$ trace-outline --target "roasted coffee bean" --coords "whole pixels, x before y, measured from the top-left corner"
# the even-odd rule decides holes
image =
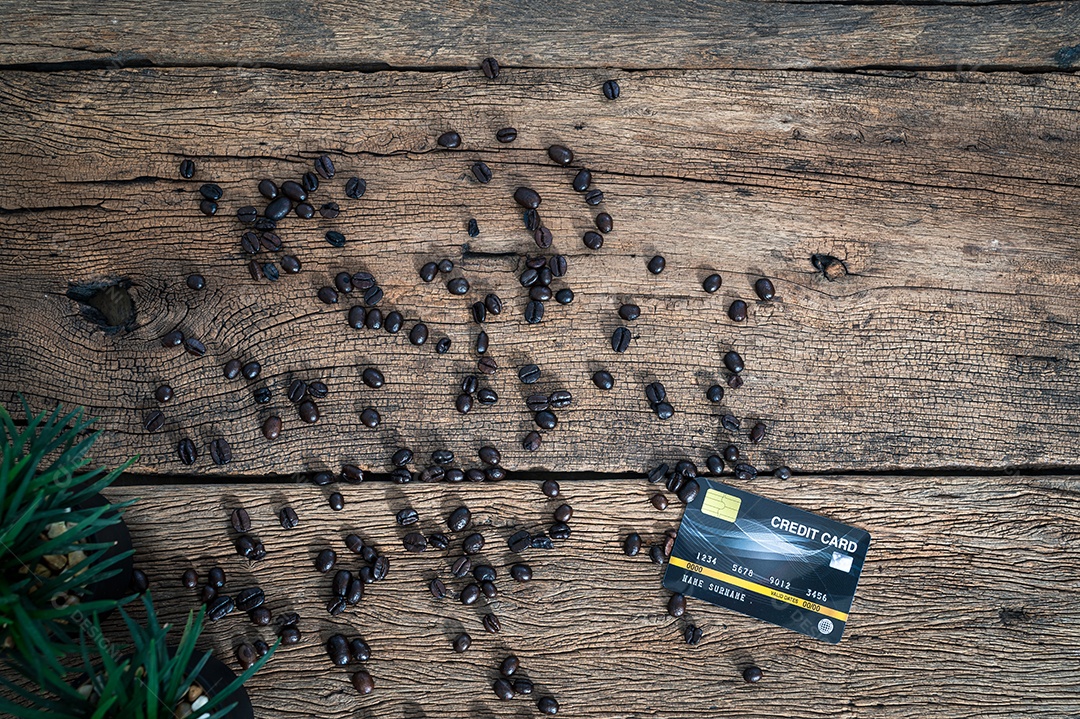
[[[519,282],[524,287],[530,287],[535,285],[539,277],[539,273],[536,269],[528,268],[519,276]]]
[[[267,263],[262,266],[262,271],[266,279],[272,282],[278,281],[280,274],[276,266],[272,263]]]
[[[604,96],[609,100],[614,100],[618,98],[620,94],[620,87],[617,81],[612,79],[613,80],[606,80],[602,87]]]
[[[473,555],[478,553],[483,548],[485,541],[483,535],[479,533],[474,533],[465,538],[463,542],[463,551],[468,555]]]
[[[436,578],[429,583],[429,590],[432,596],[437,599],[442,599],[446,597],[447,591],[444,583],[440,579]]]
[[[179,170],[180,175],[185,179],[190,179],[193,177],[195,170],[195,165],[193,161],[189,159],[185,159],[180,163]]]
[[[445,471],[443,467],[436,465],[427,467],[420,473],[419,477],[420,481],[428,483],[442,481],[445,477]]]
[[[218,465],[224,465],[229,463],[232,459],[231,448],[228,443],[224,438],[216,438],[210,444],[210,454],[214,463]]]
[[[500,678],[495,681],[493,685],[493,689],[497,697],[501,700],[509,700],[513,698],[515,694],[512,686],[510,682],[503,678]]]
[[[365,544],[360,536],[353,534],[348,534],[345,539],[345,544],[349,550],[355,553],[361,553],[365,548]]]
[[[471,395],[465,394],[460,394],[455,401],[455,407],[459,413],[466,414],[470,412],[473,406],[473,401]]]
[[[179,441],[177,448],[177,452],[181,462],[185,465],[190,466],[196,462],[198,455],[197,448],[192,440],[188,438],[184,438]]]
[[[755,666],[745,668],[742,674],[744,680],[748,683],[756,683],[762,679],[763,673],[761,669]]]
[[[623,353],[628,349],[631,339],[631,333],[626,327],[620,326],[613,333],[611,339],[611,346],[612,350],[618,353]]]
[[[359,637],[356,637],[348,641],[348,646],[349,656],[352,661],[359,662],[366,662],[370,660],[371,655],[371,651],[366,641]]]
[[[485,356],[480,358],[477,363],[478,370],[483,374],[488,375],[492,375],[496,373],[498,368],[497,362],[493,358]]]
[[[437,263],[431,262],[427,262],[419,269],[419,275],[424,282],[432,282],[438,271]]]
[[[679,593],[677,593],[672,595],[668,602],[667,609],[670,616],[677,618],[684,615],[686,608],[686,601],[684,595]]]
[[[327,242],[332,246],[338,248],[344,247],[346,240],[345,236],[339,232],[331,230],[331,231],[326,232],[324,236]]]
[[[721,425],[726,431],[733,432],[737,431],[741,425],[741,421],[733,415],[729,414],[726,414],[721,417]]]
[[[552,292],[550,288],[546,286],[537,285],[530,288],[529,296],[531,300],[539,302],[546,302],[552,298]]]
[[[566,523],[570,521],[573,515],[573,510],[571,506],[567,504],[563,504],[555,510],[553,515],[556,522],[562,523]]]
[[[541,486],[541,490],[544,495],[550,498],[558,497],[560,492],[560,487],[557,481],[548,479],[544,481]]]
[[[673,474],[668,477],[666,484],[667,488],[670,492],[676,493],[685,485],[685,478],[678,474]]]
[[[666,265],[666,261],[664,257],[659,255],[656,255],[649,260],[647,264],[647,268],[651,274],[658,275],[663,271]]]
[[[592,250],[599,250],[603,245],[604,239],[602,235],[594,231],[588,231],[584,233],[582,240],[585,247]]]
[[[656,493],[649,499],[655,508],[662,511],[666,509],[668,505],[668,501],[664,494]]]
[[[774,476],[779,479],[783,480],[787,480],[791,478],[792,474],[791,469],[786,466],[782,466],[773,471]]]
[[[552,430],[557,426],[558,422],[556,415],[548,410],[543,410],[535,413],[534,420],[539,429]]]
[[[489,481],[500,481],[506,478],[506,470],[498,466],[489,466],[484,469],[485,478]]]
[[[364,478],[363,470],[358,466],[351,464],[346,464],[342,466],[341,475],[342,479],[348,483],[355,484],[362,482]]]
[[[297,258],[292,256],[286,255],[281,258],[281,266],[284,271],[291,274],[297,274],[301,269],[301,264]]]
[[[471,166],[472,173],[478,182],[482,184],[486,184],[490,182],[492,178],[492,173],[489,167],[483,161],[478,161]]]
[[[500,67],[498,61],[492,57],[488,57],[483,60],[481,64],[481,68],[485,76],[489,79],[494,79],[498,77],[500,72]]]
[[[486,478],[485,472],[479,468],[471,468],[465,471],[465,478],[472,482],[483,482]]]
[[[420,532],[412,532],[405,535],[402,541],[405,549],[410,552],[417,553],[424,552],[427,548],[427,540]]]
[[[536,210],[531,209],[523,213],[523,220],[526,230],[530,232],[536,232],[541,226],[541,220],[540,216]]]
[[[470,218],[467,224],[467,233],[469,236],[474,238],[478,236],[480,232],[478,224],[475,218]]]
[[[751,430],[749,436],[751,443],[758,443],[765,437],[766,428],[763,423],[757,423]]]
[[[377,330],[382,328],[383,322],[382,312],[377,308],[372,308],[365,316],[364,321],[365,325],[368,329]]]
[[[437,267],[439,271],[444,274],[447,274],[453,271],[455,265],[454,265],[453,261],[447,258],[444,258],[438,262]]]
[[[523,678],[519,678],[513,682],[513,687],[515,694],[524,695],[528,695],[532,694],[534,687],[530,680]]]
[[[730,304],[728,311],[728,315],[731,320],[737,322],[742,322],[747,320],[747,306],[745,302],[741,300],[735,300]]]
[[[275,200],[279,195],[278,187],[271,179],[262,179],[258,185],[258,190],[260,194],[268,200]]]
[[[204,605],[206,605],[216,597],[218,593],[214,587],[207,585],[201,588],[199,601]]]
[[[366,191],[366,181],[358,177],[352,177],[345,183],[345,194],[348,198],[357,199],[362,198]]]
[[[557,522],[550,527],[548,531],[549,536],[554,540],[563,540],[568,539],[571,534],[571,528],[566,524],[561,522]]]
[[[755,283],[754,287],[756,293],[761,300],[766,301],[772,300],[775,295],[775,289],[773,283],[767,278],[760,278]]]
[[[602,191],[597,189],[591,189],[585,195],[585,203],[591,206],[598,206],[604,199],[604,195]]]
[[[230,515],[230,522],[234,531],[240,534],[246,533],[250,531],[252,526],[249,514],[245,508],[235,508]]]
[[[342,494],[335,492],[328,496],[328,504],[333,511],[341,511],[344,507],[344,500]]]
[[[360,419],[361,423],[370,428],[375,428],[380,424],[381,418],[377,410],[371,407],[367,407],[360,412]]]
[[[454,638],[452,644],[453,650],[458,653],[462,653],[468,650],[471,645],[471,638],[467,633],[463,633]]]
[[[303,422],[310,423],[315,423],[319,420],[320,414],[317,406],[312,400],[307,400],[298,405],[298,415]]]
[[[293,625],[285,625],[279,632],[279,636],[283,645],[291,645],[299,643],[302,637],[301,633],[297,626]]]
[[[703,637],[703,631],[696,626],[691,624],[686,626],[684,630],[684,639],[687,644],[692,645],[697,645]]]
[[[488,614],[483,618],[482,623],[486,631],[490,633],[497,633],[501,631],[501,622],[495,614]]]
[[[591,172],[587,169],[581,169],[575,176],[572,182],[573,189],[579,192],[585,192],[591,184],[592,180]]]
[[[726,382],[729,388],[735,389],[739,389],[743,385],[743,381],[740,375],[731,375],[727,377]]]
[[[367,671],[358,671],[352,675],[351,680],[353,686],[359,694],[363,696],[371,693],[374,689],[374,682],[372,677]]]
[[[461,556],[451,565],[451,573],[458,578],[462,578],[469,574],[472,566],[470,558],[467,556]]]
[[[724,389],[719,385],[711,385],[706,392],[706,396],[709,401],[714,403],[718,403],[722,401],[724,397]]]
[[[526,187],[518,187],[514,194],[514,200],[522,207],[528,209],[537,209],[540,205],[542,200],[539,194],[533,189]]]
[[[347,639],[343,636],[339,634],[334,634],[327,640],[326,647],[328,656],[335,665],[344,666],[349,663],[349,648]]]
[[[647,475],[647,481],[654,484],[662,481],[668,473],[670,468],[667,463],[662,463],[650,470]]]
[[[480,583],[481,591],[487,599],[495,599],[498,595],[498,591],[496,586],[492,580],[485,580]]]
[[[332,287],[326,286],[319,289],[317,293],[317,296],[319,300],[326,304],[336,304],[339,299],[338,292]]]
[[[223,618],[235,610],[235,602],[231,597],[222,595],[216,597],[208,603],[207,608],[206,615],[210,620],[215,622]]]
[[[460,147],[462,139],[460,134],[454,131],[447,131],[439,136],[436,141],[442,147],[449,149]]]
[[[409,340],[414,345],[423,345],[427,340],[429,335],[427,326],[422,323],[417,323],[411,330],[409,334]]]
[[[192,337],[188,337],[184,341],[185,350],[189,353],[197,357],[205,356],[206,350],[204,343],[197,339]]]
[[[155,432],[161,429],[165,423],[165,418],[163,413],[159,410],[153,410],[146,415],[143,425],[146,430],[150,432]]]
[[[261,364],[255,361],[244,364],[241,370],[241,374],[248,380],[254,380],[261,374]]]
[[[266,387],[261,387],[254,390],[253,394],[256,404],[267,404],[271,399],[271,391]]]
[[[451,346],[451,342],[450,338],[444,337],[439,340],[436,344],[435,349],[436,353],[440,354],[444,354],[449,351]]]
[[[712,274],[705,278],[702,284],[704,290],[709,293],[714,293],[720,289],[723,280],[719,274]]]
[[[226,574],[222,568],[214,566],[208,571],[207,578],[207,584],[215,589],[219,589],[223,587],[227,580]]]
[[[566,166],[572,163],[573,159],[573,152],[569,149],[560,145],[551,145],[548,149],[548,154],[551,160],[560,165]]]
[[[299,519],[295,510],[288,506],[284,506],[279,513],[279,520],[283,529],[293,529],[299,525]]]
[[[537,707],[542,714],[551,715],[557,715],[560,706],[554,697],[546,696],[538,700]]]
[[[489,446],[483,446],[478,451],[478,456],[483,463],[489,465],[498,465],[501,460],[501,453],[495,447]]]
[[[290,611],[291,612],[285,612],[277,616],[274,623],[279,626],[284,627],[299,625],[300,617],[298,613]]]
[[[677,495],[684,504],[688,504],[692,503],[699,493],[699,486],[697,482],[693,480],[689,480],[678,492]]]
[[[749,481],[755,479],[758,475],[756,468],[749,464],[743,463],[735,465],[735,478],[744,481]]]
[[[301,179],[301,184],[307,193],[314,193],[318,188],[320,183],[317,174],[310,172],[306,172]]]
[[[539,248],[544,249],[551,247],[553,240],[552,232],[545,226],[542,225],[534,230],[534,239],[535,243]]]
[[[448,548],[450,543],[449,537],[443,533],[439,532],[429,535],[427,538],[428,545],[435,550],[444,550]],[[462,470],[452,470],[459,472]]]
[[[510,143],[517,139],[517,130],[512,127],[505,127],[497,130],[495,134],[496,139],[501,143]]]
[[[295,379],[291,382],[288,392],[288,399],[295,404],[303,401],[308,389],[307,385],[303,380]]]
[[[349,585],[353,578],[351,573],[347,570],[338,570],[334,577],[332,585],[332,591],[334,595],[344,597],[348,590]]]
[[[547,395],[539,394],[534,394],[526,398],[525,403],[528,409],[533,412],[537,412],[548,409],[549,405],[549,400]]]
[[[202,185],[199,189],[200,194],[207,200],[216,201],[215,202],[221,198],[223,194],[222,189],[218,185],[210,183]]]
[[[572,303],[574,298],[574,294],[572,290],[568,288],[563,288],[555,293],[555,299],[560,304],[566,305]]]
[[[542,442],[541,435],[535,431],[531,431],[525,435],[522,445],[524,450],[532,452],[538,451],[540,449]]]
[[[674,412],[673,406],[666,402],[661,402],[653,407],[658,418],[665,421],[669,419],[673,416]]]
[[[369,367],[363,370],[362,375],[362,380],[368,387],[375,388],[381,388],[384,384],[384,376],[377,368]]]
[[[611,390],[614,384],[614,379],[610,372],[603,370],[597,370],[592,376],[592,380],[596,387],[602,390]]]
[[[697,466],[691,461],[683,459],[678,462],[677,463],[674,471],[681,476],[691,479],[697,477]]]
[[[198,573],[193,569],[187,569],[183,574],[181,579],[183,587],[190,589],[194,589],[198,584]]]
[[[235,600],[236,607],[242,611],[249,612],[263,605],[265,601],[265,595],[263,589],[256,587],[241,589],[236,595]]]
[[[525,264],[529,269],[539,270],[547,265],[547,258],[540,256],[530,257],[526,255]]]
[[[175,330],[168,333],[162,337],[161,342],[162,346],[167,348],[179,346],[184,343],[184,336],[182,332],[178,330]]]
[[[734,351],[729,351],[724,355],[723,360],[726,368],[733,373],[738,374],[744,370],[744,364],[740,355]]]
[[[734,464],[739,460],[740,454],[737,446],[733,445],[728,445],[724,450],[723,455],[725,460],[729,463]],[[736,424],[736,429],[738,428]]]
[[[556,390],[548,396],[548,403],[552,409],[562,409],[571,405],[572,401],[572,394],[567,390]]]
[[[481,301],[477,301],[470,307],[473,321],[479,324],[486,320],[487,310],[486,305]]]
[[[314,166],[316,172],[322,177],[327,180],[331,179],[335,176],[336,170],[330,157],[326,155],[322,155],[315,159]]]
[[[282,183],[280,187],[280,191],[282,195],[295,202],[304,202],[307,198],[307,192],[300,184],[293,181],[289,180]]]
[[[399,484],[403,484],[411,482],[413,478],[411,472],[406,468],[397,468],[391,472],[390,476],[392,481]]]
[[[554,548],[554,544],[548,536],[541,534],[532,536],[531,548],[536,549],[550,550]]]
[[[337,557],[336,553],[333,549],[327,548],[320,551],[314,561],[316,569],[321,573],[327,573],[334,567]]]
[[[244,224],[253,224],[258,218],[258,209],[251,205],[238,208],[237,213],[237,217],[240,222]]]
[[[328,393],[328,387],[321,381],[316,380],[311,382],[308,386],[308,394],[315,398],[324,398]]]
[[[264,217],[276,222],[283,219],[293,207],[292,201],[287,197],[281,196],[268,204],[264,210]]]
[[[250,254],[257,254],[261,248],[261,244],[259,236],[255,232],[249,231],[242,234],[241,237],[241,246],[244,251]]]
[[[477,390],[476,395],[477,400],[480,404],[487,405],[491,405],[496,404],[498,400],[498,396],[496,392],[489,388],[481,388]]]
[[[353,287],[351,279],[351,274],[347,272],[340,272],[335,276],[334,283],[335,287],[339,293],[350,293],[353,291]]]
[[[396,334],[401,330],[403,323],[403,317],[400,312],[394,311],[390,311],[385,317],[383,321],[383,328],[392,334]]]
[[[463,295],[467,293],[469,288],[469,282],[464,278],[455,278],[448,281],[447,286],[448,291],[453,295]]]
[[[459,597],[462,604],[467,605],[474,604],[479,598],[481,594],[480,587],[474,583],[470,583],[462,589]]]
[[[610,233],[613,229],[613,219],[611,215],[607,213],[599,213],[595,219],[595,225],[599,231],[605,234]]]
[[[520,553],[529,547],[531,540],[531,536],[529,532],[525,530],[519,530],[508,538],[508,546],[511,552]]]
[[[636,320],[640,315],[640,307],[633,304],[622,304],[618,310],[618,313],[621,318],[628,321]]]
[[[637,555],[640,551],[642,543],[640,535],[637,533],[630,533],[625,539],[623,545],[623,550],[626,555],[632,557]]]

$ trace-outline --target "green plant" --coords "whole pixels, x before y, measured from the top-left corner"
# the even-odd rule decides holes
[[[102,635],[98,616],[80,627],[78,668],[70,671],[61,660],[47,652],[48,647],[34,647],[38,652],[30,655],[9,657],[7,663],[26,679],[34,680],[38,673],[30,664],[39,661],[45,663],[45,682],[35,691],[1,676],[0,683],[27,703],[20,704],[0,696],[0,713],[23,719],[170,719],[211,656],[209,650],[195,660],[196,645],[204,626],[205,608],[190,613],[177,647],[173,648],[166,642],[171,625],[159,623],[151,598],[148,594],[143,597],[147,618],[145,626],[133,620],[124,609],[120,609],[132,647],[115,646]],[[194,712],[194,716],[218,719],[228,713],[236,703],[224,703],[270,658],[277,646],[276,642],[273,648],[228,685],[210,696],[207,703]]]
[[[111,471],[87,468],[91,461],[86,456],[99,434],[86,432],[93,420],[85,420],[81,408],[66,413],[61,406],[34,416],[25,400],[22,405],[28,421],[20,429],[5,407],[0,406],[0,620],[0,646],[26,654],[30,643],[40,647],[46,642],[70,642],[78,619],[117,606],[117,599],[87,598],[87,587],[118,573],[118,566],[131,552],[104,558],[110,544],[90,541],[97,533],[121,521],[120,512],[128,503],[85,508],[81,505],[110,485],[131,462]]]

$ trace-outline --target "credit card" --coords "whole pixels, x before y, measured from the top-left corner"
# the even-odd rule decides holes
[[[699,494],[686,508],[662,583],[667,589],[716,604],[831,643],[839,643],[845,628],[871,538],[868,532],[713,481],[699,477]]]

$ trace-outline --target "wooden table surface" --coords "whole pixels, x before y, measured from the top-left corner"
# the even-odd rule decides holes
[[[127,515],[138,557],[166,617],[179,620],[196,602],[177,580],[184,568],[225,567],[233,590],[258,582],[274,611],[299,610],[305,640],[282,650],[249,685],[258,717],[535,717],[535,696],[501,703],[490,689],[503,655],[517,653],[531,679],[572,717],[1080,717],[1079,486],[1080,457],[1080,3],[1063,1],[889,4],[852,2],[497,2],[474,8],[419,1],[369,7],[347,2],[87,3],[5,1],[0,16],[0,401],[84,404],[101,422],[96,459],[109,464],[140,456],[115,498],[140,498]],[[622,537],[636,530],[652,545],[679,522],[681,502],[657,512],[643,474],[661,461],[704,460],[731,442],[762,472],[748,490],[867,529],[874,539],[844,640],[834,647],[693,599],[685,619],[668,617],[660,566],[621,554]],[[304,269],[275,283],[250,278],[236,208],[257,203],[259,178],[298,179],[325,152],[338,170],[313,196],[342,206],[336,220],[286,218],[278,232]],[[410,505],[432,533],[456,505],[470,506],[500,577],[498,598],[466,608],[447,569],[461,548],[408,556],[393,514]],[[387,551],[393,570],[356,608],[334,618],[325,612],[330,580],[313,569],[312,556],[354,530]],[[487,484],[393,484],[387,477],[395,448],[412,447],[420,469],[434,449],[447,448],[468,468],[486,443],[500,448],[508,478]],[[314,297],[340,271],[371,271],[406,324],[399,335],[347,326],[348,300],[328,307]],[[556,478],[574,511],[571,539],[529,555],[534,581],[512,583],[505,540],[516,528],[545,529],[557,504],[538,491],[543,478]],[[496,291],[507,308],[484,324],[499,371],[482,379],[501,399],[462,416],[453,408],[459,382],[477,366],[469,304]],[[524,255],[565,254],[573,304],[548,303],[540,325],[525,323]],[[372,648],[376,692],[360,698],[321,646],[335,630],[363,634]],[[111,283],[127,287],[136,315],[126,327],[104,329],[73,296]],[[574,399],[536,453],[521,447],[533,424],[524,397],[569,388]],[[537,188],[554,247],[537,249],[511,197],[519,184]],[[234,555],[228,513],[246,506],[269,557],[253,565]],[[327,383],[318,424],[302,424],[285,391],[295,377]],[[233,616],[211,627],[207,642],[231,663],[236,642],[272,634]],[[447,256],[473,285],[464,298],[418,280],[418,267]],[[713,406],[704,389],[726,377],[721,358],[731,348],[746,358],[745,384]],[[369,476],[361,485],[312,486],[310,475],[359,465]],[[174,387],[161,432],[142,429],[157,385]],[[648,408],[643,387],[663,381],[676,415],[662,422]],[[263,364],[258,381],[224,381],[220,368],[232,357]],[[616,226],[596,252],[580,240],[602,209]],[[589,208],[569,181],[584,165],[605,199]],[[159,344],[175,328],[206,343],[202,358]],[[225,191],[215,218],[200,215],[197,188],[215,182]],[[546,157],[551,143],[574,148],[574,169],[558,167]],[[232,463],[215,466],[207,447],[218,436],[231,443]],[[751,286],[762,275],[775,280],[777,300],[759,303]],[[622,323],[634,336],[624,355],[612,352],[609,336]],[[195,440],[200,458],[189,468],[176,458],[180,438]],[[281,438],[269,443],[259,429],[271,413],[285,420]],[[543,368],[540,383],[521,385],[515,371],[529,361]],[[372,390],[359,381],[364,367],[381,367],[387,384]],[[287,504],[301,515],[300,527],[284,531],[275,516]],[[726,307],[738,297],[750,304],[746,323],[729,321]],[[453,596],[438,602],[426,590],[435,575],[446,580]],[[422,319],[433,339],[418,348],[405,335]],[[485,634],[479,619],[494,610],[504,622],[501,634]],[[470,651],[455,655],[449,642],[462,629],[474,637]],[[615,312],[624,301],[641,306],[641,318],[624,323]],[[349,176],[368,181],[361,200],[343,195]],[[714,270],[724,277],[719,293],[705,294],[700,282]],[[616,376],[608,393],[589,381],[598,368]],[[463,147],[446,151],[434,139],[453,128]],[[693,648],[681,639],[689,620],[706,634]],[[469,169],[483,159],[494,178],[482,186]],[[491,81],[478,68],[489,55],[504,69]],[[766,672],[753,686],[739,676],[752,663]],[[644,265],[660,252],[668,268],[654,277]],[[364,407],[380,411],[377,429],[359,423]],[[339,250],[322,239],[333,228],[349,239]],[[501,145],[494,131],[516,126],[517,141]],[[813,255],[836,257],[832,273],[814,267]],[[608,78],[622,85],[616,102],[600,92]],[[184,286],[192,271],[207,278],[201,293]],[[764,422],[766,439],[752,446],[746,431]],[[729,411],[743,421],[734,434],[719,425]],[[339,489],[346,508],[331,512],[325,497]],[[192,181],[177,174],[185,157],[198,165]],[[795,471],[788,481],[770,476],[782,464]],[[273,394],[264,406],[251,397],[262,386]]]

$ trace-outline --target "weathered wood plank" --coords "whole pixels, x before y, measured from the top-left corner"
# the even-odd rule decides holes
[[[678,522],[677,502],[663,514],[648,504],[649,484],[564,480],[559,500],[547,500],[532,481],[448,487],[370,483],[345,488],[346,508],[337,514],[327,508],[322,489],[304,485],[130,487],[112,491],[116,498],[140,498],[128,515],[139,566],[149,573],[156,598],[168,618],[179,619],[196,601],[179,583],[179,574],[190,565],[203,573],[216,563],[228,571],[230,592],[256,583],[264,588],[272,611],[300,611],[304,641],[282,650],[250,684],[258,716],[269,719],[309,716],[533,716],[536,708],[526,698],[500,703],[490,689],[502,656],[515,652],[539,690],[556,694],[567,717],[980,717],[1063,717],[1076,712],[1079,608],[1075,600],[1077,522],[1073,511],[1080,485],[1076,478],[831,477],[757,481],[755,492],[862,527],[874,537],[846,636],[838,646],[827,645],[692,599],[685,620],[673,620],[664,612],[668,593],[660,587],[661,569],[643,556],[631,559],[621,553],[621,539],[631,530],[652,541]],[[480,556],[499,571],[499,597],[489,605],[462,606],[455,597],[465,582],[451,578],[447,568],[461,550],[458,537],[447,551],[410,555],[402,548],[393,513],[409,505],[419,511],[423,532],[439,531],[447,514],[462,503],[488,541]],[[341,538],[354,530],[391,557],[391,573],[383,583],[372,585],[360,606],[334,619],[324,612],[331,578],[315,572],[311,558],[326,545],[340,551],[339,566],[357,569]],[[531,584],[511,582],[505,538],[518,528],[542,529],[561,500],[574,506],[573,535],[550,552],[531,550],[524,556],[535,572]],[[362,634],[372,647],[376,693],[360,699],[348,684],[348,670],[331,666],[320,644],[338,631]],[[228,512],[237,505],[247,508],[269,557],[251,567],[232,553]],[[212,646],[229,661],[239,638],[271,637],[236,615],[211,627]],[[275,516],[285,503],[298,511],[300,528],[282,531]],[[706,631],[701,646],[689,648],[680,637],[686,620]],[[462,656],[451,652],[450,639],[463,628],[473,636],[473,647]],[[455,595],[440,602],[428,595],[427,583],[441,576]],[[498,636],[483,632],[479,619],[490,610],[498,614],[504,627]],[[759,685],[744,685],[738,673],[751,662],[765,669]]]
[[[0,20],[7,31],[0,49],[0,64],[107,62],[116,66],[147,61],[158,65],[287,66],[302,68],[405,67],[477,67],[482,58],[493,54],[509,67],[715,68],[850,68],[872,66],[973,69],[1075,67],[1080,58],[1077,48],[1080,9],[1069,1],[980,4],[774,3],[743,0],[688,2],[669,0],[633,3],[603,2],[490,2],[479,8],[427,1],[393,5],[322,0],[318,2],[218,2],[211,11],[190,9],[179,13],[171,3],[112,0],[77,6],[56,0],[34,3],[10,0],[0,4]]]
[[[193,471],[214,473],[205,444],[222,434],[234,445],[234,474],[289,473],[348,462],[383,469],[396,446],[410,444],[422,458],[443,445],[469,460],[481,443],[496,443],[508,467],[639,472],[660,459],[685,452],[697,462],[736,437],[723,432],[703,390],[721,376],[721,352],[735,345],[749,362],[745,388],[729,392],[725,406],[749,424],[759,418],[770,427],[766,442],[748,453],[754,463],[809,471],[906,467],[1064,465],[1075,463],[1078,437],[1075,216],[1080,155],[1074,122],[1080,95],[1075,77],[997,77],[976,85],[939,75],[907,77],[803,76],[798,73],[639,73],[624,101],[603,103],[590,92],[600,73],[511,72],[498,91],[453,74],[310,75],[275,71],[146,71],[113,73],[7,74],[0,85],[0,208],[2,326],[0,392],[88,405],[103,421],[102,458],[116,462],[137,451],[142,472],[181,472],[173,449],[182,434],[197,439],[204,455]],[[234,208],[255,200],[256,178],[298,176],[324,148],[336,154],[340,174],[319,197],[341,201],[345,213],[332,223],[285,221],[281,235],[305,263],[305,272],[272,285],[250,281],[238,243]],[[525,181],[546,197],[541,213],[571,265],[565,281],[578,295],[568,308],[551,303],[542,325],[525,326],[517,254],[535,251],[509,195]],[[344,307],[326,308],[312,295],[342,268],[373,270],[386,290],[386,304],[454,339],[445,357],[380,332],[349,330]],[[511,308],[486,326],[501,370],[491,382],[503,401],[462,418],[453,410],[454,387],[476,364],[467,304],[495,289]],[[69,282],[130,277],[139,315],[135,331],[108,336],[88,323],[65,293]],[[566,141],[593,170],[617,225],[599,254],[580,246],[593,214],[567,185],[571,172],[550,165],[542,148]],[[232,356],[261,361],[287,429],[269,448],[257,429],[269,412],[251,404],[252,383],[224,383],[219,367]],[[564,386],[576,397],[540,453],[524,453],[519,442],[532,423],[523,396]],[[319,426],[301,426],[283,393],[293,376],[326,379],[332,388]],[[455,259],[476,287],[466,299],[449,297],[441,283],[417,287],[416,267],[444,255]],[[780,302],[752,305],[749,326],[736,328],[723,311],[762,274],[777,278]],[[618,304],[629,299],[644,308],[630,352],[616,356],[608,346]],[[138,426],[162,380],[177,388],[165,432],[150,437]],[[161,350],[156,340],[177,326],[205,340],[211,353],[203,359]],[[664,424],[650,414],[641,388],[654,378],[665,382],[677,414]],[[198,216],[194,189],[204,180],[219,181],[227,194],[217,219]],[[844,259],[850,274],[830,283],[808,261],[822,251]],[[431,152],[434,136],[451,125],[466,135],[466,152]],[[369,193],[357,203],[344,200],[340,185],[354,172],[368,178]],[[519,384],[513,371],[528,360],[542,365],[546,378],[532,389]],[[356,381],[369,362],[385,370],[388,385],[375,392]],[[189,184],[176,177],[176,162],[187,154],[199,159],[199,176]],[[487,187],[473,182],[467,168],[481,156],[496,174]],[[602,394],[588,379],[601,366],[617,375],[616,390]],[[384,415],[378,431],[359,427],[357,413],[370,403]],[[518,143],[500,147],[491,134],[506,123],[520,127]],[[714,268],[726,278],[722,292],[706,296],[699,283]],[[344,230],[351,244],[336,251],[320,238],[330,226]],[[210,288],[197,296],[182,285],[191,270],[206,274]],[[643,264],[657,250],[668,257],[668,270],[652,277]],[[478,218],[482,235],[471,241],[464,232],[467,217]],[[882,142],[901,127],[904,142]]]

